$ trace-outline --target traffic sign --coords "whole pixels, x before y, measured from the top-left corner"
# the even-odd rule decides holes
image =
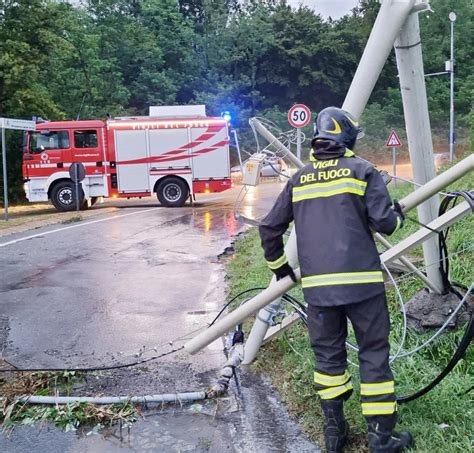
[[[73,162],[70,167],[69,170],[70,177],[72,181],[76,183],[81,181],[84,180],[86,174],[84,165],[80,162]]]
[[[311,119],[311,112],[309,108],[305,105],[301,104],[295,104],[289,109],[288,114],[288,120],[291,126],[295,128],[302,128],[306,126],[310,123]]]
[[[399,147],[402,145],[400,140],[395,130],[392,130],[392,131],[385,145],[387,147]]]
[[[8,187],[7,172],[6,149],[6,144],[5,129],[28,130],[36,130],[36,122],[27,120],[6,118],[0,118],[0,124],[2,143],[2,155],[3,175],[4,197],[4,217],[7,222],[9,218],[8,213]]]
[[[0,128],[7,129],[23,130],[27,130],[34,131],[36,128],[36,122],[34,121],[18,119],[4,118],[0,118]]]

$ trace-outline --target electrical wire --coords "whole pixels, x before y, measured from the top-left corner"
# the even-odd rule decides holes
[[[3,360],[14,368],[0,369],[0,373],[11,372],[60,372],[65,371],[84,372],[105,371],[124,368],[134,367],[148,362],[153,361],[172,354],[184,349],[184,345],[180,347],[166,352],[162,354],[151,357],[141,360],[137,360],[129,363],[121,364],[115,364],[102,366],[86,367],[62,368],[19,368],[3,359],[0,358],[0,360]],[[222,314],[233,302],[246,293],[264,290],[266,288],[251,288],[251,289],[244,291],[236,296],[224,305],[212,322],[206,327],[202,327],[192,332],[186,334],[166,344],[172,344],[187,337],[193,333],[212,326]]]
[[[276,169],[273,164],[269,161],[267,163],[273,170],[276,173],[280,176],[282,176],[288,179],[292,178],[291,177],[291,176]]]
[[[172,354],[184,349],[184,345],[180,347],[159,355],[138,361],[133,362],[124,364],[119,364],[102,366],[90,367],[64,368],[19,368],[15,367],[10,369],[0,369],[0,373],[11,372],[65,372],[63,371],[82,372],[105,371],[126,368],[137,366]]]
[[[430,344],[444,332],[466,301],[473,289],[474,283],[468,288],[454,282],[449,281],[449,255],[447,245],[448,228],[444,231],[439,232],[430,228],[417,220],[408,218],[424,227],[436,232],[439,238],[440,252],[440,260],[432,265],[439,263],[445,291],[450,291],[457,295],[461,300],[455,309],[436,333],[421,345],[408,352],[402,352],[406,340],[407,326],[407,318],[405,306],[396,280],[383,262],[383,265],[395,288],[402,307],[403,323],[402,339],[397,351],[390,359],[391,363],[397,359],[413,355]],[[438,376],[422,389],[410,395],[398,397],[397,402],[402,403],[419,398],[435,387],[454,367],[463,356],[474,336],[474,312],[471,311],[469,321],[462,339],[448,364]],[[176,353],[185,348],[183,346],[155,356],[129,363],[92,367],[62,368],[18,368],[8,362],[13,368],[7,369],[0,369],[0,373],[9,372],[50,372],[73,371],[81,372],[104,371],[133,367]],[[462,197],[468,201],[474,211],[474,196],[469,192],[449,192],[440,204],[439,217],[448,210],[449,206],[454,207],[458,199]],[[306,307],[294,297],[285,294],[281,298],[292,307],[307,327],[307,320]],[[243,295],[252,292],[264,290],[264,287],[251,288],[241,292],[224,305],[208,327],[212,326],[230,305]],[[463,297],[453,286],[463,287],[467,290]],[[179,338],[167,344],[172,344],[189,335],[189,333]],[[349,348],[357,350],[357,347],[348,342]],[[245,194],[239,205],[236,201],[236,207],[240,206],[245,196]],[[242,188],[237,201],[244,189]],[[241,301],[241,304],[249,300]],[[140,355],[145,352],[141,350]]]
[[[471,344],[472,340],[474,337],[474,312],[471,311],[470,318],[466,327],[465,332],[454,354],[449,362],[440,374],[427,385],[420,390],[412,394],[397,397],[397,402],[401,404],[415,400],[429,392],[437,385],[452,371],[455,366],[463,357],[468,348]]]
[[[399,354],[400,359],[401,358],[413,355],[431,343],[443,333],[448,327],[459,311],[466,302],[468,297],[472,291],[474,285],[471,286],[460,301],[456,307],[440,328],[427,340],[422,344],[412,350]]]

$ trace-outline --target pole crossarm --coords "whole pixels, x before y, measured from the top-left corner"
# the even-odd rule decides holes
[[[381,256],[381,261],[386,264],[395,260],[410,250],[419,245],[431,237],[453,224],[460,219],[472,212],[470,205],[465,201],[464,201],[447,212],[434,220],[427,225],[430,228],[422,228],[410,236],[383,253]]]
[[[195,354],[243,321],[247,318],[266,306],[269,302],[276,299],[292,288],[296,285],[289,276],[284,279],[272,282],[270,286],[241,306],[192,339],[184,345],[184,349],[191,354]],[[440,231],[448,227],[471,212],[471,207],[467,202],[463,202],[427,225],[430,229],[422,228],[412,235],[382,254],[381,259],[382,263],[387,263],[400,257],[406,252],[427,240],[435,234],[432,230]],[[299,268],[294,270],[297,280],[301,281],[301,273]],[[277,329],[271,332],[273,336],[277,334],[276,330],[281,329],[277,325]],[[287,328],[292,324],[288,322],[285,327]]]

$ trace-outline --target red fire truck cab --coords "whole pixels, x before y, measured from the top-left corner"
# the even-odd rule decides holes
[[[73,162],[83,163],[87,176],[81,183],[81,203],[91,205],[100,197],[120,197],[125,198],[149,196],[156,193],[161,205],[173,207],[183,206],[189,196],[198,193],[220,192],[231,188],[228,127],[227,121],[221,118],[200,116],[187,118],[175,117],[135,117],[106,120],[48,122],[38,123],[36,131],[28,132],[23,158],[23,173],[26,196],[30,202],[51,201],[59,211],[75,210],[75,186],[70,177],[69,168]]]

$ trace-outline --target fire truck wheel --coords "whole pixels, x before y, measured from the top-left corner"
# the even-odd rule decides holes
[[[158,199],[163,206],[170,207],[180,207],[184,205],[189,195],[189,190],[186,182],[178,178],[174,177],[169,177],[160,182],[157,188],[157,195]]]
[[[75,188],[73,183],[69,181],[61,181],[55,185],[51,191],[51,201],[57,210],[64,212],[65,211],[71,211],[76,208],[75,201]],[[84,194],[81,188],[80,201],[80,208],[83,209],[84,199]]]

